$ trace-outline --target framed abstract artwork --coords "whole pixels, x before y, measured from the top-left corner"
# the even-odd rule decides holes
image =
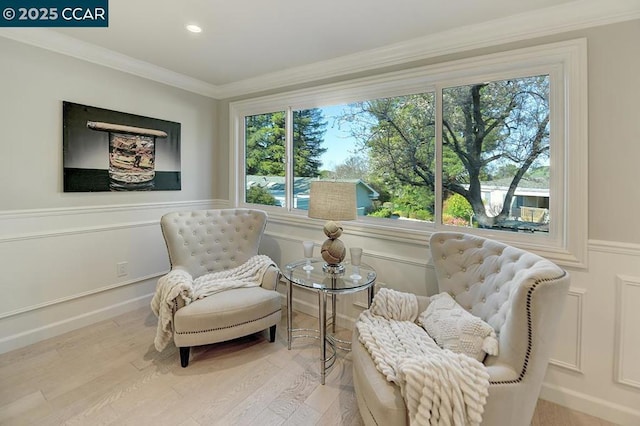
[[[180,139],[181,127],[179,123],[115,111],[63,101],[63,180],[64,192],[133,191],[152,191],[181,190]]]

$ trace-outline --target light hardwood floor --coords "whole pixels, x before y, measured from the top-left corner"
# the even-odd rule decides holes
[[[278,327],[276,343],[269,343],[265,332],[232,341],[193,349],[190,365],[184,369],[180,367],[176,348],[172,345],[160,354],[153,347],[156,319],[149,309],[144,308],[0,356],[0,424],[7,425],[183,425],[187,426],[208,425],[363,425],[355,401],[349,354],[342,354],[327,377],[325,386],[319,385],[317,340],[296,340],[291,351],[286,349],[286,314]],[[531,426],[604,426],[610,423],[540,400]],[[294,312],[295,326],[314,328],[315,322],[312,317]]]

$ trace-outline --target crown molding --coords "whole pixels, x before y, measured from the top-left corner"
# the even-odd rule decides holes
[[[147,79],[212,98],[218,98],[217,87],[211,84],[202,81],[152,64],[96,45],[79,40],[46,28],[0,28],[0,36],[11,39],[96,64],[121,71]]]
[[[640,0],[578,0],[572,2],[535,11],[454,29],[407,41],[290,69],[219,86],[218,94],[223,98],[246,95],[251,93],[298,84],[407,63],[444,55],[519,41],[640,18]]]
[[[640,0],[577,0],[572,2],[535,11],[454,29],[407,41],[378,48],[222,85],[213,85],[119,53],[81,41],[57,32],[42,28],[0,28],[0,36],[70,56],[215,99],[225,99],[278,88],[412,62],[439,56],[560,33],[635,19],[640,19]]]

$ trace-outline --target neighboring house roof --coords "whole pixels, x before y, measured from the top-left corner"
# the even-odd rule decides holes
[[[248,175],[246,178],[248,188],[254,185],[257,185],[267,188],[270,191],[285,191],[285,178],[280,176]],[[294,186],[293,191],[294,195],[309,193],[310,182],[319,179],[310,177],[295,177],[293,183]],[[334,179],[338,182],[351,182],[364,189],[368,192],[369,198],[373,200],[378,199],[379,193],[372,188],[369,184],[360,179]]]
[[[525,177],[523,177],[518,184],[518,188],[527,189],[549,189],[549,180],[544,178],[534,179],[528,179]],[[489,181],[485,181],[481,182],[482,187],[502,187],[507,188],[511,185],[512,178],[502,178]]]
[[[522,178],[514,194],[514,195],[527,196],[549,197],[549,183],[547,179],[530,179]],[[490,181],[485,181],[481,182],[481,189],[483,192],[488,191],[494,191],[507,192],[511,183],[512,178],[503,178]],[[461,185],[468,189],[469,185],[467,184]]]

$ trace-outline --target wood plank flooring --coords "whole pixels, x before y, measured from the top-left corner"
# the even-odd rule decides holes
[[[346,425],[355,426],[363,424],[357,408],[352,381],[349,354],[342,353],[327,377],[325,386],[319,385],[319,350],[316,340],[296,340],[291,351],[286,348],[286,314],[278,327],[276,342],[269,344],[266,332],[227,342],[193,349],[190,364],[186,369],[180,368],[178,351],[172,344],[160,354],[153,347],[156,319],[147,307],[0,356],[0,425],[180,425],[187,426],[210,425]],[[540,399],[531,426],[608,426],[612,424]],[[315,319],[294,311],[295,327],[315,328]],[[343,330],[341,338],[348,339],[348,332]]]

